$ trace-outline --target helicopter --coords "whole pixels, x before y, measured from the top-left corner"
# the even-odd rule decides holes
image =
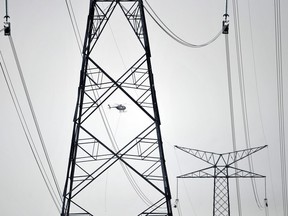
[[[126,110],[126,106],[125,106],[121,104],[113,106],[110,106],[108,103],[108,106],[111,110],[111,108],[115,108],[121,112],[124,112]]]

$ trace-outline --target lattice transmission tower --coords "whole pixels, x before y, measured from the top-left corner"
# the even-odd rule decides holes
[[[160,121],[155,90],[150,57],[151,57],[143,4],[142,0],[90,0],[89,12],[82,54],[82,62],[76,109],[75,111],[73,132],[67,174],[63,195],[62,216],[75,215],[120,215],[124,216],[135,215],[172,216],[171,196],[166,167],[160,128]],[[111,30],[110,23],[112,19],[116,24],[120,20],[125,22],[120,31],[125,47],[120,60],[114,60],[114,53],[110,48],[117,35],[113,34],[112,40],[108,41],[106,36]],[[124,69],[116,64],[129,62],[129,66]],[[122,47],[119,42],[116,47]]]
[[[230,216],[230,207],[229,184],[229,179],[234,178],[264,178],[265,176],[261,175],[248,171],[234,167],[235,163],[259,151],[268,146],[263,146],[232,152],[224,153],[222,154],[194,149],[184,147],[174,146],[177,148],[203,161],[207,162],[210,166],[206,168],[191,172],[183,175],[177,176],[177,178],[210,178],[214,179],[213,207],[213,216]]]

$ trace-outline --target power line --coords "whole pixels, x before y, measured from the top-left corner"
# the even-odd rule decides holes
[[[225,33],[225,41],[226,59],[227,69],[228,87],[229,105],[230,115],[231,133],[232,139],[233,151],[235,152],[237,148],[236,141],[235,121],[234,117],[233,98],[232,82],[231,73],[230,53],[229,42],[229,36],[228,31],[226,35]],[[242,209],[241,198],[240,189],[239,180],[240,179],[236,178],[236,192],[237,196],[238,212],[239,216],[242,216]],[[227,22],[228,12],[228,1],[226,0],[225,15],[225,22]],[[238,165],[237,160],[234,165],[236,170],[237,168],[238,170]]]
[[[11,80],[3,57],[1,52],[1,57],[6,70],[6,74],[1,64],[1,67],[11,97],[18,116],[25,134],[26,138],[27,139],[34,158],[41,173],[42,177],[49,192],[59,212],[60,210],[59,200],[57,200],[57,196],[43,164],[34,142],[27,123],[20,104],[15,91]],[[9,36],[9,40],[14,58],[21,80],[24,90],[29,106],[38,135],[40,139],[47,163],[53,178],[60,200],[62,199],[59,186],[51,163],[44,141],[41,132],[32,104],[27,87],[25,81],[17,54],[16,50],[11,34],[10,29],[10,25],[8,11],[8,0],[5,0],[5,11],[6,13],[4,17],[5,20],[4,25],[4,35]]]
[[[281,170],[282,192],[283,212],[284,216],[288,214],[288,208],[287,204],[288,200],[287,189],[287,183],[286,152],[285,132],[285,128],[284,115],[285,117],[283,94],[284,96],[283,87],[283,82],[282,59],[282,43],[281,20],[281,11],[280,0],[274,0],[274,9],[275,33],[276,55],[276,60],[277,82],[277,87],[278,117],[279,131],[280,153],[280,157],[281,165],[280,163]]]
[[[144,7],[146,11],[159,27],[169,36],[174,40],[179,43],[185,46],[192,48],[199,48],[207,46],[214,42],[218,37],[222,34],[223,28],[217,33],[215,37],[214,37],[208,41],[202,44],[193,44],[186,41],[181,38],[174,33],[159,17],[147,1],[145,0],[146,3],[151,11],[151,12],[146,8],[148,7]]]
[[[75,14],[72,6],[71,0],[69,0],[69,3],[68,0],[65,0],[67,11],[68,9],[68,13],[72,26],[73,30],[80,53],[81,53],[82,46],[81,43],[81,38],[78,26],[76,20]]]
[[[251,47],[252,51],[253,69],[254,74],[255,78],[255,82],[257,98],[258,110],[259,111],[261,128],[264,140],[267,146],[269,144],[268,143],[264,127],[263,118],[263,114],[261,109],[259,92],[258,81],[257,70],[255,58],[254,42],[253,37],[252,19],[251,14],[250,4],[250,0],[248,0],[248,7],[250,34],[251,41],[252,45]],[[260,200],[257,187],[255,180],[252,182],[255,182],[255,186],[252,184],[255,200],[259,208],[262,209],[263,207]],[[267,152],[269,171],[271,178],[271,185],[275,185],[273,183],[273,177],[272,173],[270,156],[269,151],[269,147],[268,150],[268,154]],[[266,216],[268,216],[269,212],[268,211],[268,206],[265,205],[267,204],[268,205],[267,195],[266,188],[266,177],[265,180],[265,193],[264,208],[266,212]],[[276,191],[272,190],[272,199],[274,203],[275,207],[276,205],[275,196],[275,192]],[[253,162],[252,158],[251,156],[252,164]],[[278,215],[277,211],[275,215]],[[249,162],[249,167],[250,165],[250,160]]]
[[[238,4],[237,2],[233,2],[233,10],[235,18],[234,20],[235,30],[236,53],[237,59],[238,75],[239,79],[240,93],[241,104],[242,114],[242,118],[244,129],[244,134],[245,138],[246,148],[251,148],[251,145],[249,129],[249,124],[247,111],[246,96],[245,83],[245,79],[243,69],[243,62],[242,53],[241,38],[239,21]],[[255,179],[251,179],[251,181],[254,197],[256,203],[259,208],[263,208],[260,201],[257,188],[256,181]],[[250,172],[254,172],[254,168],[252,155],[248,157],[248,162]],[[250,20],[250,29],[251,27],[251,16],[249,16]],[[254,62],[254,73],[255,71],[255,61]],[[255,60],[254,56],[253,54],[253,60]]]
[[[55,184],[58,194],[61,200],[62,200],[61,190],[60,189],[54,170],[48,153],[40,128],[34,109],[32,103],[27,87],[23,74],[19,59],[17,54],[15,46],[13,41],[12,36],[9,36],[9,39],[12,50],[14,57],[18,70],[21,80],[24,90],[29,106],[33,119],[40,141],[42,148],[44,152],[45,157],[48,164],[49,169],[52,175],[53,180]]]
[[[24,115],[17,96],[12,82],[8,71],[1,51],[0,52],[1,57],[4,67],[4,69],[0,61],[0,63],[1,69],[7,86],[11,97],[15,108],[19,119],[26,138],[28,142],[30,148],[37,165],[45,184],[54,203],[60,214],[60,207],[59,202],[56,197],[57,197],[55,192],[49,179],[46,171],[40,157],[29,129]]]

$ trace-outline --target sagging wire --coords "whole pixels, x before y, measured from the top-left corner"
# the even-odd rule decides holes
[[[232,82],[231,73],[230,53],[229,42],[229,37],[228,30],[225,36],[225,42],[226,56],[227,72],[228,84],[229,102],[230,118],[232,142],[233,147],[233,151],[237,150],[236,138],[235,119],[234,115],[233,98]],[[240,189],[239,179],[237,177],[236,179],[236,192],[237,196],[238,212],[239,216],[242,216],[241,198]],[[226,5],[225,10],[224,19],[223,23],[228,23],[228,0],[226,0]],[[238,168],[238,164],[236,161],[235,166],[236,170]]]
[[[287,165],[286,152],[286,148],[285,125],[285,109],[284,96],[283,75],[282,48],[281,15],[281,0],[274,0],[274,13],[275,29],[276,65],[277,86],[277,90],[278,120],[278,125],[280,149],[280,160],[282,192],[282,199],[283,215],[288,215],[288,203],[287,174],[287,170],[286,163]]]
[[[145,2],[150,10],[152,11],[150,12],[144,5],[144,8],[146,11],[159,27],[169,36],[174,40],[179,43],[185,46],[192,48],[199,48],[207,46],[214,42],[215,40],[219,38],[223,31],[223,26],[221,29],[213,38],[206,42],[201,44],[193,44],[186,41],[181,38],[174,33],[159,17],[147,1],[148,0],[145,0]]]
[[[47,188],[52,199],[56,207],[60,214],[60,207],[61,205],[54,190],[52,186],[52,184],[44,167],[43,163],[39,154],[36,147],[35,143],[31,134],[26,120],[21,107],[16,93],[12,82],[7,68],[5,62],[4,58],[1,51],[0,52],[1,57],[4,67],[2,65],[0,61],[0,66],[7,86],[11,97],[18,116],[21,125],[30,148],[33,156],[35,160],[41,175]]]
[[[59,204],[57,198],[59,198],[62,202],[62,197],[57,179],[49,157],[40,129],[30,97],[24,77],[18,56],[16,50],[11,34],[11,26],[9,21],[8,8],[8,2],[9,1],[5,0],[5,13],[4,20],[5,18],[4,25],[4,35],[9,37],[9,40],[14,58],[21,80],[24,90],[29,106],[33,119],[44,153],[46,160],[56,188],[58,193],[57,196],[43,164],[40,157],[27,124],[15,91],[6,66],[2,53],[1,54],[1,58],[3,62],[6,72],[6,74],[1,64],[1,68],[13,102],[15,108],[26,137],[28,141],[31,151],[43,178],[46,186],[47,187],[52,198],[59,212],[60,212]]]
[[[246,100],[245,81],[243,69],[242,51],[240,30],[239,19],[238,5],[237,1],[233,1],[233,10],[235,18],[234,20],[235,30],[236,51],[237,57],[238,73],[239,79],[240,93],[242,113],[242,117],[244,129],[245,140],[246,146],[247,148],[251,148],[250,136],[249,131],[249,124],[247,110]],[[255,179],[251,178],[251,182],[255,201],[259,209],[263,209],[259,196],[257,186]],[[249,155],[248,159],[249,167],[250,172],[254,172],[253,157]]]
[[[76,19],[74,11],[72,5],[71,0],[65,0],[65,2],[68,12],[69,16],[72,26],[73,30],[76,40],[78,48],[80,52],[81,54],[82,52],[81,38],[80,34],[77,22],[76,23]]]
[[[238,12],[237,3],[233,2],[233,6],[235,17],[235,26],[236,35],[235,33],[236,41],[237,58],[238,66],[238,70],[239,82],[241,98],[241,102],[243,121],[245,138],[246,146],[247,148],[251,148],[249,130],[249,125],[247,111],[246,99],[245,86],[242,57],[241,46],[240,32],[239,25],[239,19]],[[256,183],[255,179],[251,179],[251,182],[254,196],[257,206],[261,209],[263,209],[263,206],[261,204],[259,197]],[[227,20],[228,16],[229,18],[228,11],[228,1],[226,0],[226,4],[223,24],[224,27],[225,23],[230,23]],[[251,156],[250,155],[248,159],[249,165],[249,170],[254,173],[253,169],[254,171],[253,161]],[[238,205],[239,215],[241,215],[242,214],[240,196],[240,192],[237,192],[238,201]],[[226,47],[229,42],[228,41],[228,36],[226,36]],[[227,31],[222,33],[224,34],[228,34],[228,28],[227,26]],[[236,186],[240,184],[236,182]],[[237,186],[237,190],[239,190],[239,186]]]
[[[263,121],[261,108],[260,103],[259,93],[257,72],[256,67],[255,55],[254,46],[253,35],[252,20],[251,15],[250,0],[248,0],[249,23],[250,31],[250,37],[252,45],[251,48],[252,48],[253,72],[254,72],[257,97],[258,109],[260,116],[261,129],[263,134],[264,141],[268,146],[267,138],[265,133]],[[253,191],[255,200],[257,204],[260,209],[265,209],[265,204],[264,207],[261,203],[258,193],[257,185],[255,179],[251,179],[252,183]],[[249,167],[251,172],[254,172],[252,156],[251,156],[248,157]],[[271,178],[273,176],[271,173],[270,160],[268,161],[269,165],[270,174]],[[246,148],[250,148],[250,144],[249,146]],[[273,192],[273,198],[274,196],[274,190]],[[269,156],[269,151],[268,153],[268,158]],[[251,161],[250,162],[250,157],[251,157]],[[243,81],[244,83],[244,78]],[[245,88],[245,83],[244,86]],[[250,167],[251,165],[251,169]]]
[[[35,126],[38,134],[43,151],[51,174],[55,185],[59,196],[61,201],[62,201],[62,196],[60,188],[50,159],[43,136],[42,135],[40,128],[33,105],[32,104],[31,98],[26,84],[18,56],[16,50],[13,40],[11,35],[10,34],[9,39],[10,43],[14,57],[18,70],[21,80],[24,90],[26,98],[28,102],[30,111],[32,115]]]

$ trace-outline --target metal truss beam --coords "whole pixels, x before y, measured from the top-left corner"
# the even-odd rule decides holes
[[[221,154],[207,151],[205,151],[194,149],[184,147],[176,146],[175,147],[195,157],[212,165],[221,165],[219,164],[225,165],[229,165],[229,166],[235,163],[240,160],[244,159],[244,158],[261,150],[266,147],[268,146],[266,145],[264,146],[263,146],[247,149],[231,152]]]

